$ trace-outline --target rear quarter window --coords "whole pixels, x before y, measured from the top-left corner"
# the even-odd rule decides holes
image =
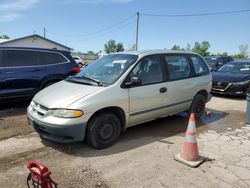
[[[190,68],[188,58],[184,55],[164,55],[164,57],[167,67],[169,80],[171,81],[183,79],[189,78],[190,76],[191,69]]]
[[[190,58],[194,68],[194,72],[195,76],[197,76],[208,75],[209,73],[209,69],[205,62],[203,61],[201,57],[195,55],[191,55]]]
[[[55,64],[68,62],[68,61],[64,56],[59,53],[47,52],[40,52],[40,54],[42,58],[43,63],[44,65]]]

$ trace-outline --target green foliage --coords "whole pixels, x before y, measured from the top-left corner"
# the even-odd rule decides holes
[[[2,35],[1,37],[0,35],[0,39],[10,39],[10,37],[6,35]]]
[[[247,44],[241,44],[239,47],[240,53],[238,54],[231,55],[234,57],[232,58],[239,59],[247,59],[249,57],[247,52],[248,46]]]
[[[93,55],[94,53],[94,52],[90,50],[91,51],[86,52],[89,54]]]
[[[174,46],[170,49],[173,50],[180,50],[180,46],[178,45],[172,45]]]
[[[104,51],[107,53],[112,53],[117,52],[124,51],[124,48],[122,43],[117,43],[116,45],[116,41],[112,39],[110,39],[104,46]]]
[[[246,57],[242,54],[235,54],[231,56],[235,59],[246,59],[248,57]]]
[[[120,52],[124,51],[124,48],[122,43],[117,43],[116,46],[116,52]]]
[[[226,52],[221,53],[211,54],[211,56],[228,56],[228,53]]]
[[[207,56],[211,53],[207,51],[209,50],[208,49],[210,48],[210,43],[207,41],[203,41],[202,43],[196,42],[195,43],[193,49],[192,47],[192,51],[197,53],[201,55],[202,56]]]

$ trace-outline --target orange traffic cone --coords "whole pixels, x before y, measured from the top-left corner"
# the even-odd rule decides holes
[[[203,158],[199,156],[198,147],[195,134],[196,132],[195,116],[194,113],[191,113],[189,120],[188,127],[186,132],[186,136],[185,140],[182,145],[182,149],[180,154],[177,154],[174,159],[189,166],[194,167],[198,167],[204,160]]]

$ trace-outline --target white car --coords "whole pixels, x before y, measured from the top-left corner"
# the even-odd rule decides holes
[[[84,66],[85,64],[82,59],[78,56],[72,56],[73,58],[76,62],[80,68]]]
[[[211,74],[207,65],[201,56],[190,52],[158,50],[156,51],[127,52],[108,55],[85,67],[79,74],[69,77],[65,80],[48,87],[36,94],[27,110],[29,122],[40,135],[40,136],[49,140],[63,143],[76,142],[85,140],[95,148],[101,149],[110,146],[116,142],[121,132],[125,132],[126,128],[145,122],[166,116],[175,114],[186,111],[190,112],[194,112],[197,118],[203,114],[205,109],[205,103],[210,100],[211,83]]]

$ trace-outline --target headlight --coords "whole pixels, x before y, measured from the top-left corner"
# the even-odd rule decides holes
[[[77,118],[82,116],[83,114],[84,113],[80,110],[76,110],[62,109],[58,109],[56,110],[49,110],[46,115],[51,115],[56,117],[67,118]]]
[[[239,85],[245,85],[250,83],[250,81],[248,79],[247,81],[237,82],[232,83],[232,85],[236,86]]]

